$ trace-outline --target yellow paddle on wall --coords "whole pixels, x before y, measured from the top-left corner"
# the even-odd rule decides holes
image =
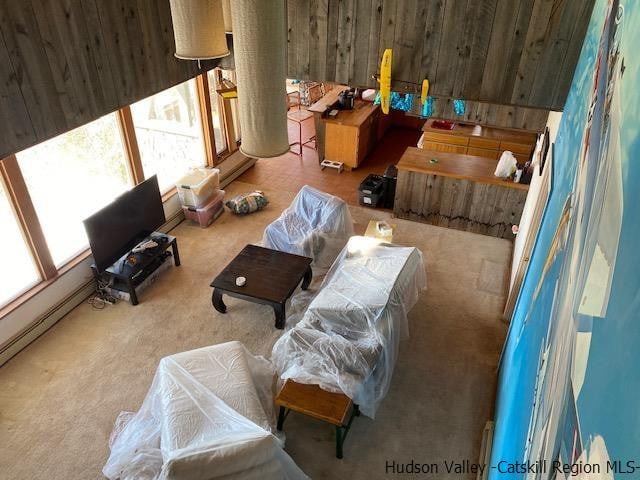
[[[382,57],[380,71],[380,76],[379,80],[380,84],[380,93],[381,109],[384,114],[388,114],[390,109],[391,83],[392,52],[392,49],[385,49]]]
[[[427,99],[428,95],[429,87],[429,83],[428,79],[425,78],[422,83],[421,94],[421,104],[424,105]]]

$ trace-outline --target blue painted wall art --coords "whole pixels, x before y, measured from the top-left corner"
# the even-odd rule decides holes
[[[490,472],[490,478],[608,478],[640,479],[640,252],[640,133],[640,56],[633,50],[640,47],[640,2],[629,0],[596,0],[589,26],[553,150],[553,187],[510,328],[501,361]],[[513,466],[517,464],[538,466],[535,473]],[[636,460],[637,471],[630,473],[628,461]],[[571,472],[557,470],[569,464]]]

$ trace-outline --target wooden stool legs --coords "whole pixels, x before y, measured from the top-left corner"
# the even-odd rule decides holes
[[[287,416],[288,416],[289,410],[282,406],[280,406],[279,411],[279,413],[277,423],[277,429],[278,431],[282,431],[284,422]]]
[[[348,423],[345,425],[340,426],[336,426],[336,458],[341,459],[343,458],[343,448],[344,442],[352,424],[354,417],[360,415],[359,406],[354,404]]]
[[[354,418],[355,417],[360,415],[359,406],[354,404],[349,420],[346,425],[335,426],[336,442],[336,458],[341,459],[343,458],[343,449],[344,443]],[[291,410],[290,410],[280,405],[277,423],[277,430],[282,431],[285,420]]]

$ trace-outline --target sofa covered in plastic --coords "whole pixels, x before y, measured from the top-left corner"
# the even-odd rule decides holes
[[[397,358],[400,340],[408,336],[408,313],[418,300],[419,293],[426,287],[426,275],[421,252],[416,248],[391,245],[372,238],[355,236],[351,238],[327,274],[317,295],[309,305],[301,320],[281,337],[273,347],[272,360],[282,380],[291,379],[300,383],[319,385],[324,390],[343,393],[350,397],[365,415],[373,418],[380,402],[388,391]]]
[[[309,257],[313,259],[312,266],[315,274],[322,274],[326,272],[347,242],[353,234],[353,222],[347,205],[342,199],[305,185],[300,190],[289,207],[285,209],[279,218],[266,227],[263,237],[262,245],[268,248]]]
[[[221,478],[228,479],[244,479],[293,480],[307,478],[284,451],[281,441],[271,432],[275,430],[272,387],[274,371],[270,363],[263,358],[251,355],[240,342],[236,341],[167,356],[161,360],[149,391],[138,413],[122,412],[118,418],[110,442],[111,454],[102,471],[107,478],[121,480],[174,479],[205,480]]]

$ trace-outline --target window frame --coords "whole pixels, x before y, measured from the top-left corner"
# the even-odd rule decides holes
[[[132,151],[131,157],[133,160],[131,163],[131,169],[140,169],[138,173],[140,180],[136,185],[148,178],[144,172],[144,168],[142,160],[142,153],[139,146],[133,118],[132,105],[179,86],[193,81],[193,92],[195,95],[195,101],[196,117],[200,124],[200,132],[202,135],[202,143],[204,162],[200,167],[214,167],[217,163],[217,154],[215,151],[215,142],[213,126],[211,118],[211,109],[206,109],[205,101],[209,100],[207,91],[201,87],[206,84],[202,77],[206,76],[206,72],[162,90],[122,108],[124,122],[122,132],[125,137],[125,142],[131,145]],[[178,192],[173,184],[164,188],[161,181],[160,190],[164,201],[165,195],[171,195]]]
[[[40,277],[40,281],[20,294],[4,305],[0,305],[0,320],[90,256],[90,251],[88,247],[58,267],[54,263],[39,219],[15,154],[0,159],[0,179],[6,187],[7,197]],[[219,153],[216,148],[207,70],[193,78],[196,83],[197,106],[203,132],[206,166],[213,167],[218,165],[238,148],[235,140]],[[114,112],[118,123],[125,155],[125,162],[134,186],[145,180],[141,157],[132,117],[130,105],[126,105]],[[227,122],[232,119],[229,104],[218,100],[224,125],[224,134],[233,133],[233,123],[228,132]],[[161,196],[164,203],[177,193],[175,186]],[[230,150],[229,145],[236,147]]]

